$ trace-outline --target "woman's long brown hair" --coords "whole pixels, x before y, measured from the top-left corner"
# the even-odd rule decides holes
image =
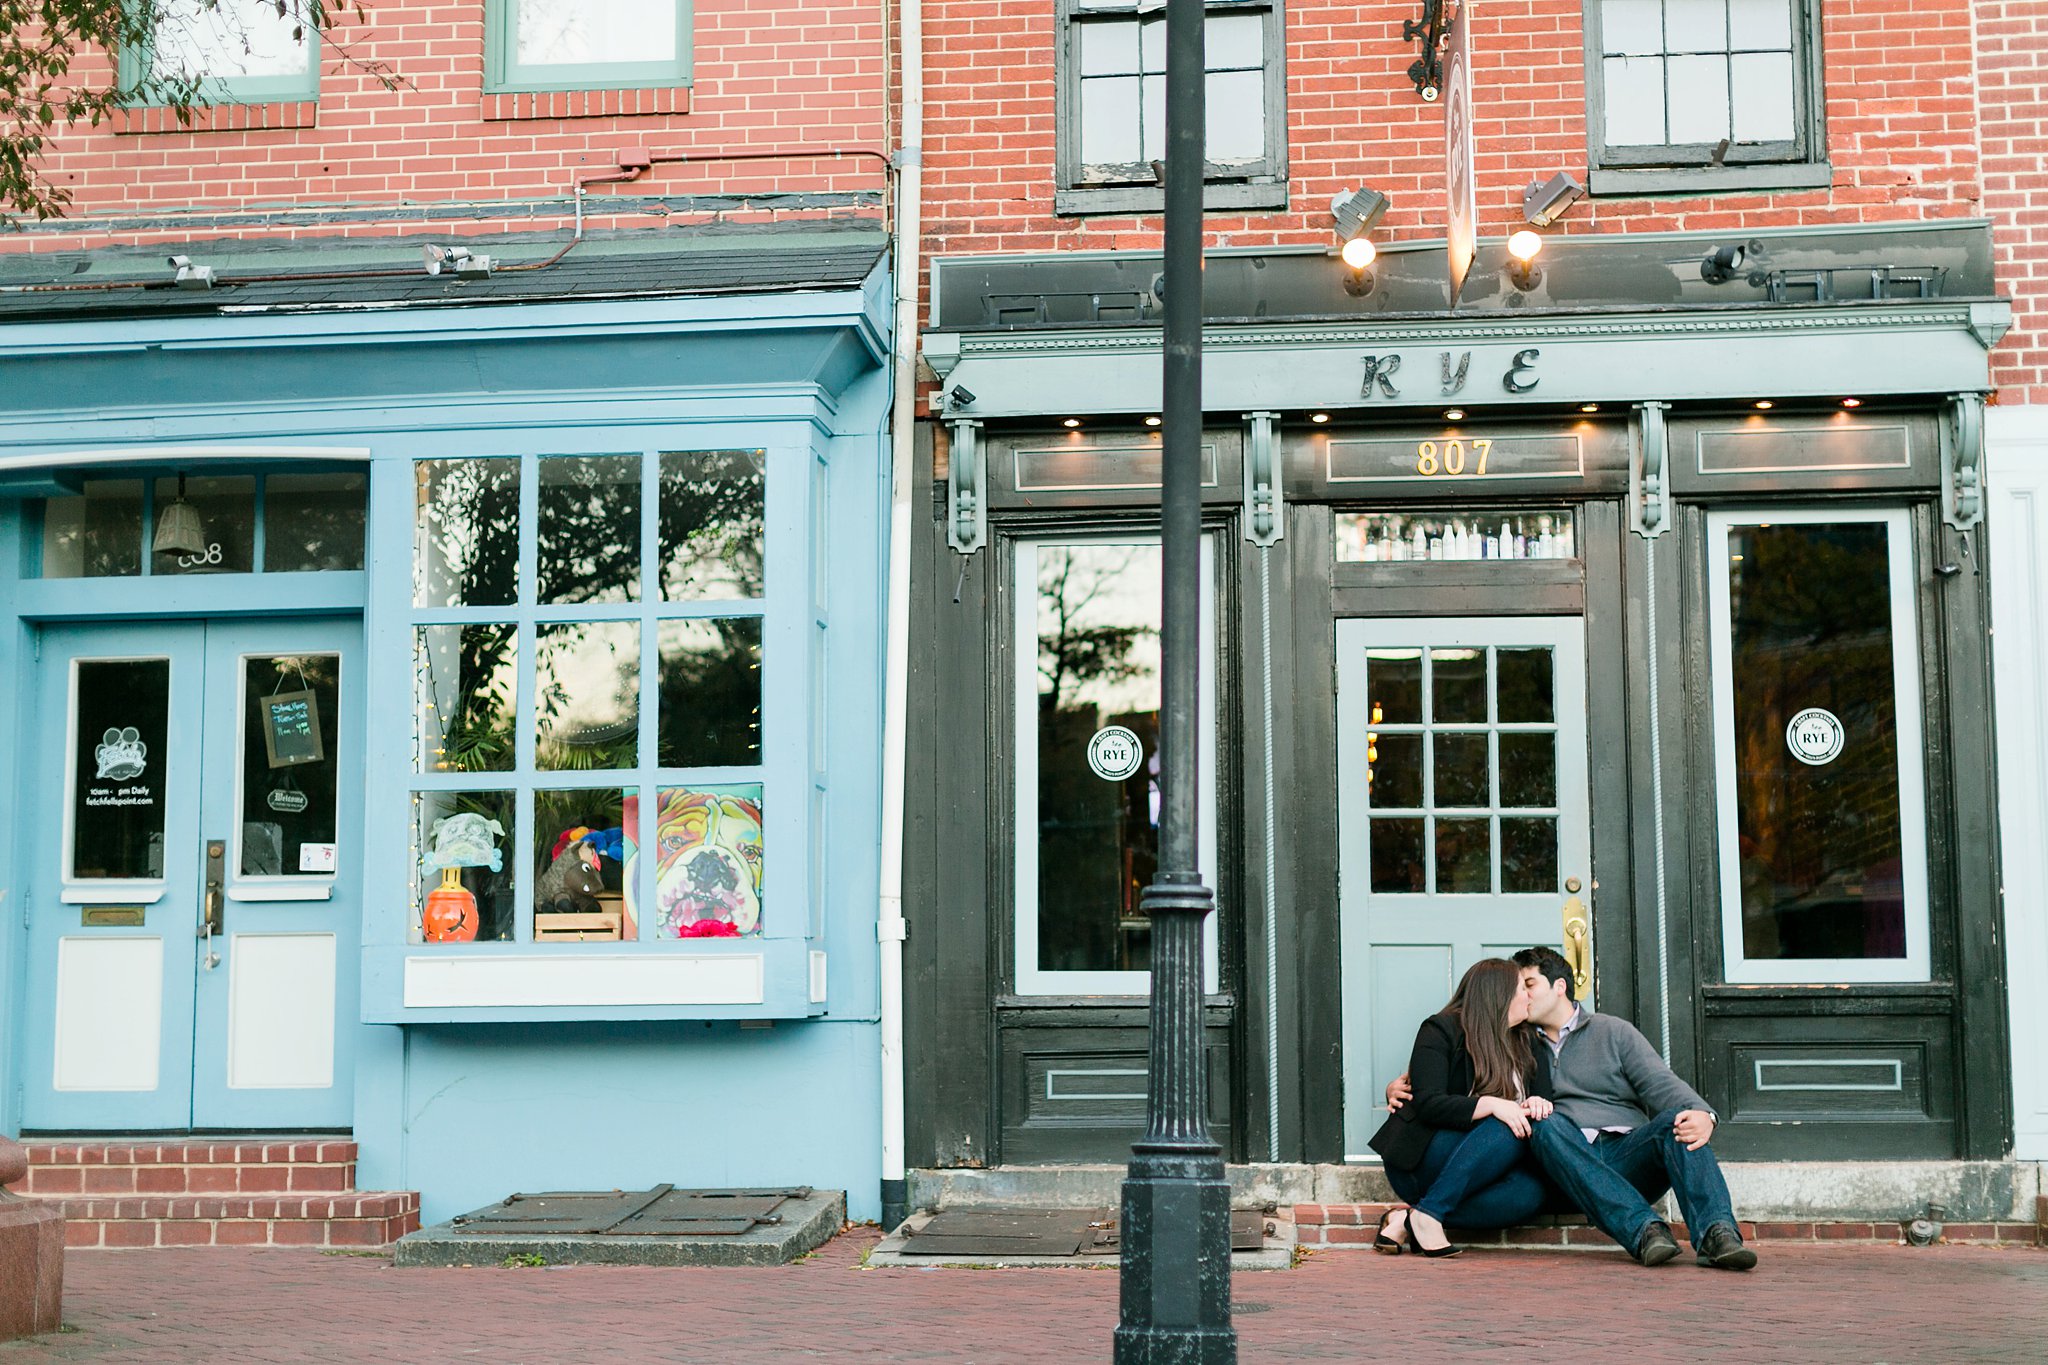
[[[1475,963],[1462,978],[1446,1010],[1457,1016],[1465,1035],[1465,1045],[1474,1065],[1474,1094],[1516,1099],[1518,1078],[1525,1080],[1531,1073],[1533,1058],[1526,1031],[1507,1025],[1508,1006],[1520,988],[1520,969],[1510,959],[1488,958]]]

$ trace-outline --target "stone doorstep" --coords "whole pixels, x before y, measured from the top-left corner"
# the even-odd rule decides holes
[[[1454,1240],[1461,1245],[1618,1251],[1618,1245],[1582,1217],[1560,1216],[1505,1230],[1454,1230]],[[1292,1211],[1298,1244],[1336,1248],[1369,1248],[1387,1204],[1295,1205]],[[1897,1243],[1903,1240],[1901,1224],[1891,1222],[1845,1221],[1741,1221],[1737,1224],[1745,1240],[1757,1243]],[[2048,1225],[2015,1222],[1945,1223],[1944,1242],[2031,1246],[2048,1245]],[[1684,1223],[1670,1224],[1682,1243],[1686,1238]]]

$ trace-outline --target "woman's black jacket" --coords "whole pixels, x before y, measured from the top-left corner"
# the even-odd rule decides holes
[[[1407,1171],[1419,1165],[1436,1130],[1468,1131],[1475,1125],[1474,1069],[1460,1022],[1452,1013],[1444,1012],[1428,1017],[1419,1028],[1407,1072],[1414,1097],[1389,1117],[1368,1143],[1390,1167]],[[1528,1094],[1553,1097],[1550,1048],[1532,1031],[1533,1076],[1524,1079]]]

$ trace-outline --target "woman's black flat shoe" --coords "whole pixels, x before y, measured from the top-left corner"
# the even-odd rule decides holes
[[[1372,1247],[1374,1251],[1381,1254],[1396,1255],[1400,1254],[1403,1248],[1403,1242],[1407,1235],[1405,1220],[1401,1237],[1397,1238],[1387,1236],[1386,1227],[1395,1214],[1408,1212],[1405,1206],[1396,1206],[1386,1210],[1379,1221]]]

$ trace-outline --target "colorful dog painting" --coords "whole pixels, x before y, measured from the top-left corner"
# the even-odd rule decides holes
[[[746,788],[752,798],[717,790],[664,789],[660,794],[658,814],[657,895],[659,933],[678,938],[747,936],[760,933],[762,857],[761,810],[757,788]]]

